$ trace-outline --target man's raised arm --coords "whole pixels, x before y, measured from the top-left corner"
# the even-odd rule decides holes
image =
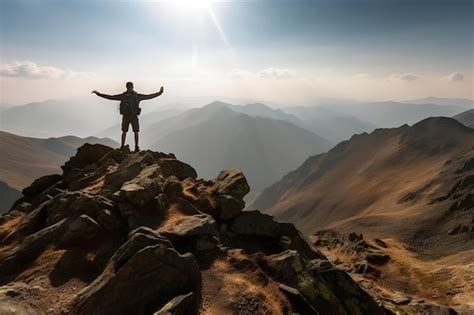
[[[98,92],[98,91],[94,91],[91,93],[95,94],[100,97],[110,100],[121,100],[122,98],[122,94],[113,95],[109,95],[101,93]]]
[[[161,87],[159,92],[151,94],[145,95],[147,94],[139,94],[137,95],[140,101],[143,100],[148,100],[159,96],[164,93],[162,92],[164,91],[163,87]]]

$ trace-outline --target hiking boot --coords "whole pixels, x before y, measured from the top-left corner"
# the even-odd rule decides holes
[[[140,151],[139,147],[137,146],[136,146],[134,151],[135,153]]]

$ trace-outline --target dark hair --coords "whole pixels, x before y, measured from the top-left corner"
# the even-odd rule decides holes
[[[133,88],[133,82],[127,82],[126,85],[127,88]]]

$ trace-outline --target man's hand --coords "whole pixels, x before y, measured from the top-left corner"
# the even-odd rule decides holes
[[[90,93],[92,94],[96,94],[96,96],[99,92],[95,90]]]
[[[164,89],[162,85],[162,87],[160,89],[159,93],[162,94],[163,94]]]

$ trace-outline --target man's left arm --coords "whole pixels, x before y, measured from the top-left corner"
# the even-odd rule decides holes
[[[163,94],[164,89],[165,88],[161,87],[159,92],[151,94],[139,94],[137,95],[140,101],[143,100],[147,100],[155,98]]]

